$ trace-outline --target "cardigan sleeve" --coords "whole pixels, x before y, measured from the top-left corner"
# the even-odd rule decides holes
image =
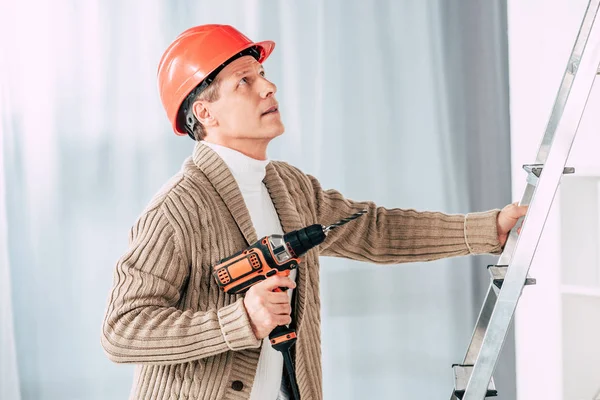
[[[103,325],[101,343],[110,360],[121,363],[154,364],[167,364],[188,362],[231,350],[240,350],[259,347],[261,343],[253,333],[242,298],[222,308],[195,312],[189,310],[181,311],[177,306],[189,274],[190,268],[177,244],[176,236],[163,207],[158,207],[143,214],[132,229],[129,248],[116,265],[113,284]]]
[[[320,254],[326,256],[344,257],[360,261],[383,264],[389,264],[435,260],[448,257],[487,253],[500,254],[501,247],[498,237],[496,221],[499,210],[494,210],[463,215],[450,215],[438,212],[426,212],[409,209],[388,209],[376,206],[373,202],[359,202],[348,199],[335,190],[323,190],[316,178],[308,175],[313,204],[318,222],[324,224],[332,223],[361,210],[367,210],[367,214],[329,233],[328,237],[320,248]]]

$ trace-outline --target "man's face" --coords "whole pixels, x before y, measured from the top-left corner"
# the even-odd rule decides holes
[[[252,56],[242,56],[229,64],[217,75],[220,80],[219,93],[219,99],[206,105],[215,121],[214,129],[208,129],[208,135],[217,134],[221,140],[234,139],[272,139],[282,134],[284,129],[278,109],[278,104],[275,98],[276,86],[266,79],[263,66]]]

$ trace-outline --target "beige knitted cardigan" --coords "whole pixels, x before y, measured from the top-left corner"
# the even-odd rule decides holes
[[[102,332],[102,344],[109,358],[115,362],[137,364],[131,399],[247,399],[253,384],[261,343],[253,334],[241,295],[226,295],[219,290],[211,274],[211,267],[218,261],[244,248],[258,239],[236,182],[223,161],[209,147],[199,143],[180,171],[153,199],[131,230],[129,249],[117,263]],[[270,162],[264,182],[272,199],[285,233],[314,223],[329,224],[366,207],[368,214],[332,232],[321,246],[308,252],[298,270],[295,310],[298,336],[295,351],[296,374],[302,400],[322,399],[319,279],[319,255],[343,257],[380,264],[393,264],[428,260],[479,253],[497,253],[500,249],[496,227],[497,210],[463,215],[455,215],[378,207],[370,202],[356,202],[346,199],[338,191],[322,189],[316,179],[283,162]]]

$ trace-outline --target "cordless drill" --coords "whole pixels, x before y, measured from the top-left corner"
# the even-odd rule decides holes
[[[275,275],[288,276],[292,270],[298,267],[301,258],[306,252],[322,243],[330,231],[365,214],[367,210],[363,210],[328,226],[314,224],[307,227],[292,231],[284,235],[275,234],[264,237],[244,250],[222,260],[213,269],[213,274],[219,287],[225,292],[231,294],[242,294],[255,284]],[[294,398],[300,400],[299,393],[295,379],[294,368],[289,350],[296,341],[296,331],[286,326],[278,326],[269,335],[270,343],[274,349],[282,352]],[[275,291],[287,290],[287,288],[280,288]]]
[[[264,237],[244,250],[222,260],[213,269],[213,274],[220,288],[225,292],[231,294],[242,294],[255,284],[274,275],[289,276],[291,270],[296,269],[300,261],[300,257],[310,250],[324,241],[328,232],[366,213],[366,209],[354,214],[331,225],[327,226],[316,224],[290,232],[284,235],[275,234]]]

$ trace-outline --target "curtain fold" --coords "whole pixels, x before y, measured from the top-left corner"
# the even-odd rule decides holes
[[[7,220],[5,176],[7,165],[3,156],[5,152],[5,133],[8,129],[6,116],[8,109],[8,95],[5,84],[4,64],[4,57],[0,56],[0,356],[0,399],[21,400],[14,332],[14,321],[13,312],[11,278],[9,259],[9,250]]]

